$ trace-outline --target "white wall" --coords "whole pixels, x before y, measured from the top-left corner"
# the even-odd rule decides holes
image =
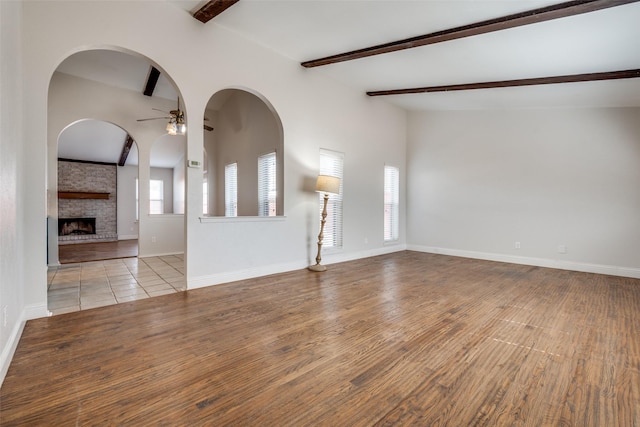
[[[21,174],[29,171],[20,169],[23,156],[21,149],[23,145],[22,87],[21,83],[22,67],[21,38],[20,34],[22,6],[20,2],[0,2],[0,79],[0,385],[5,376],[24,324],[23,320],[30,315],[30,307],[26,305],[23,294],[25,285],[23,271],[26,252],[21,242],[25,231],[25,224],[22,217],[23,210],[21,194],[26,194]],[[41,216],[40,221],[31,225],[38,230],[42,238],[45,231],[45,218]],[[28,259],[38,260],[42,263],[43,254],[41,250],[30,255]],[[44,266],[40,264],[39,271],[43,270]]]
[[[173,213],[178,214],[184,214],[186,200],[185,196],[186,178],[186,162],[183,156],[173,168],[173,180],[172,184],[173,194],[172,200],[173,204]]]
[[[44,202],[47,156],[47,92],[52,74],[59,63],[74,52],[90,48],[115,46],[146,55],[174,81],[184,100],[188,124],[187,159],[203,161],[203,116],[208,99],[220,90],[233,87],[250,88],[268,99],[281,118],[284,130],[285,198],[285,218],[257,222],[201,220],[202,202],[202,168],[186,168],[186,259],[187,281],[190,288],[218,283],[226,280],[303,267],[315,256],[315,241],[319,225],[317,196],[312,185],[318,170],[318,151],[320,146],[345,152],[345,243],[342,251],[323,258],[328,263],[360,257],[404,248],[404,231],[399,245],[385,248],[382,237],[383,219],[382,203],[383,166],[385,162],[405,165],[406,116],[404,112],[325,78],[322,73],[306,70],[298,64],[216,25],[213,21],[205,26],[187,14],[180,13],[168,2],[34,2],[25,2],[24,83],[29,90],[25,97],[25,109],[29,111],[29,126],[25,128],[26,149],[34,153],[30,169],[37,168],[27,184],[28,194],[43,194],[26,200],[30,220],[35,224],[46,216]],[[118,110],[117,123],[132,134],[140,149],[141,201],[145,196],[144,182],[148,177],[148,165],[143,165],[151,145],[142,126],[136,127],[135,119],[140,117],[140,112],[130,116]],[[46,303],[45,265],[26,276],[29,298],[38,303]],[[174,217],[168,218],[150,218],[147,224],[140,223],[140,236],[153,236]],[[46,251],[42,233],[31,232],[24,243],[36,253]],[[140,251],[151,255],[150,242],[140,241]],[[144,27],[145,37],[140,37],[140,23],[151,22],[155,23]],[[137,99],[131,96],[130,103],[138,103]]]
[[[583,109],[412,113],[409,118],[408,169],[409,248],[459,255],[581,270],[640,277],[640,190],[640,109]],[[559,244],[566,246],[566,253],[558,253]],[[515,242],[520,242],[521,248],[515,250]]]
[[[136,218],[136,180],[138,176],[138,167],[133,165],[126,165],[122,167],[117,167],[117,193],[118,197],[117,204],[117,231],[119,240],[138,239],[138,221]],[[132,149],[137,149],[135,144]]]

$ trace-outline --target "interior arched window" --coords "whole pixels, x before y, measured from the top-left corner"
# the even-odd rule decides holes
[[[225,179],[225,170],[228,165],[235,164],[237,173],[235,182],[237,207],[235,211],[238,216],[283,216],[284,199],[283,136],[281,122],[277,114],[267,101],[255,94],[242,89],[225,89],[212,96],[205,112],[205,123],[214,130],[204,130],[205,165],[207,188],[208,214],[212,216],[230,216],[225,193],[229,198],[228,171]]]

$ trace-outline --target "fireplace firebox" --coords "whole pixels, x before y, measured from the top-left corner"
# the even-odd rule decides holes
[[[58,218],[58,236],[79,235],[96,234],[96,218]]]

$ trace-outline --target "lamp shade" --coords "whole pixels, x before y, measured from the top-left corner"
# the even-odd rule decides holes
[[[340,179],[337,177],[325,175],[319,175],[317,180],[316,187],[316,192],[339,194],[340,186]]]

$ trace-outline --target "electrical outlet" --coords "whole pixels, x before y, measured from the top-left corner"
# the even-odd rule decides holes
[[[154,243],[156,243],[157,239],[156,236],[152,236],[151,238],[151,242]]]
[[[364,244],[368,244],[369,242],[368,238],[366,236],[364,239]]]
[[[516,249],[520,249],[521,247],[521,243],[518,241],[517,240],[514,244],[514,248]]]
[[[567,249],[566,245],[562,244],[559,244],[557,248],[557,252],[563,254],[567,253]]]

